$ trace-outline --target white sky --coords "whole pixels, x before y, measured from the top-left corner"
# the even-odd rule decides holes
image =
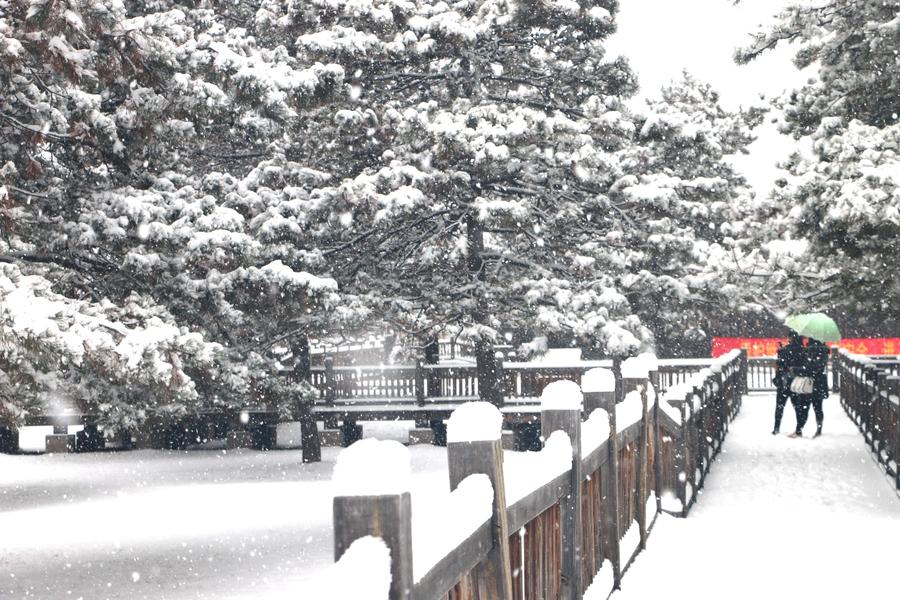
[[[680,75],[685,68],[697,78],[711,84],[719,93],[724,107],[733,108],[759,103],[760,92],[771,98],[802,83],[809,76],[797,70],[791,62],[792,54],[790,48],[782,48],[761,57],[749,65],[737,66],[732,58],[734,48],[750,40],[750,35],[761,24],[771,22],[775,14],[783,7],[797,2],[789,0],[746,0],[735,7],[730,0],[620,0],[621,9],[617,17],[618,31],[608,44],[609,57],[621,54],[627,57],[639,78],[641,89],[635,107],[640,105],[644,98],[656,95],[660,87]],[[786,136],[779,135],[769,123],[756,131],[760,138],[751,148],[751,155],[734,160],[760,195],[766,195],[778,173],[775,163],[790,154],[792,143]]]

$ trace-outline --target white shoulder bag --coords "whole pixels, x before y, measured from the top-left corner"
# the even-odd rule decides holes
[[[791,392],[798,395],[810,395],[813,391],[813,380],[811,377],[801,376],[797,376],[792,381],[790,387]]]

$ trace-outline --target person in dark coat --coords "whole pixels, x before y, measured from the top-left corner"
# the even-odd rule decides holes
[[[775,419],[774,427],[772,434],[777,435],[780,429],[784,408],[790,397],[790,388],[791,376],[789,364],[790,356],[797,350],[789,344],[787,345],[779,345],[773,382],[776,387],[776,396]]]
[[[785,357],[785,363],[790,374],[790,380],[787,385],[789,391],[792,382],[797,377],[812,377],[812,371],[809,359],[809,354],[803,344],[804,340],[798,333],[792,332],[787,346],[788,350]],[[803,435],[803,427],[809,417],[809,406],[812,401],[812,394],[799,394],[790,391],[791,403],[794,407],[794,412],[797,416],[797,427],[789,437],[799,437]]]
[[[810,338],[807,348],[807,358],[808,368],[813,378],[813,392],[811,402],[816,419],[817,427],[814,437],[821,436],[824,417],[823,404],[829,393],[827,377],[827,368],[829,353],[829,349],[824,343]]]

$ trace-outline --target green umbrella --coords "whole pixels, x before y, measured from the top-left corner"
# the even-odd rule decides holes
[[[785,320],[785,325],[802,336],[812,338],[824,342],[837,342],[841,340],[841,334],[834,320],[822,313],[809,313],[805,314],[792,315]]]

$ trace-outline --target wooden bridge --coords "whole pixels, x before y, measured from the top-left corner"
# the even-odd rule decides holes
[[[310,367],[307,377],[318,393],[313,403],[298,403],[306,461],[318,461],[321,445],[340,444],[346,446],[362,436],[360,422],[406,420],[416,421],[418,440],[444,444],[447,419],[462,402],[479,399],[479,376],[474,364],[458,361],[448,364],[428,365],[421,362],[411,365],[336,366],[326,358],[323,365]],[[134,440],[135,447],[176,449],[215,439],[227,439],[230,446],[275,449],[278,415],[272,407],[249,405],[235,410],[209,409],[179,418],[152,418],[138,431],[129,432],[129,441]],[[612,359],[553,366],[530,363],[505,362],[498,365],[501,392],[499,404],[510,436],[509,446],[522,450],[539,448],[540,394],[549,382],[565,378],[580,384],[583,373],[593,368],[614,368]],[[102,450],[106,442],[93,414],[77,410],[69,413],[29,415],[26,426],[53,426],[53,432],[46,437],[47,451],[57,452]],[[654,376],[657,387],[662,391],[685,384],[697,373],[710,367],[713,359],[662,359]],[[750,391],[773,390],[774,358],[750,358],[745,360],[746,387]],[[0,425],[0,452],[18,452],[18,430]],[[897,369],[889,359],[869,363],[869,368]],[[297,377],[296,371],[283,370],[280,377]],[[83,426],[79,433],[69,433],[71,426]]]
[[[429,365],[361,367],[335,367],[327,363],[322,367],[312,369],[311,381],[320,396],[313,404],[306,406],[300,418],[304,426],[304,447],[311,450],[304,460],[317,461],[320,454],[316,446],[318,436],[316,422],[322,422],[327,430],[340,431],[340,444],[347,446],[361,437],[360,421],[414,420],[418,426],[431,430],[430,439],[441,446],[446,442],[446,420],[461,403],[479,399],[479,378],[475,365]],[[511,446],[519,450],[534,450],[540,447],[540,395],[545,386],[552,381],[569,380],[580,384],[583,374],[593,368],[608,368],[618,372],[618,362],[611,360],[581,361],[576,365],[547,366],[530,363],[501,363],[498,367],[502,401],[498,404],[507,428],[513,436]],[[666,390],[686,384],[698,373],[707,370],[716,362],[712,359],[665,359],[659,361],[658,369],[653,375],[657,389]],[[747,389],[759,390],[772,389],[775,359],[748,359],[741,354]]]
[[[333,361],[326,358],[321,366],[313,366],[305,376],[318,392],[313,403],[301,404],[297,416],[303,427],[303,445],[311,462],[319,459],[321,443],[349,445],[361,435],[360,421],[415,420],[426,432],[420,434],[439,444],[443,444],[446,420],[461,403],[479,398],[479,377],[474,363],[463,361],[432,365],[420,362],[410,365],[335,366]],[[137,447],[184,449],[192,442],[226,438],[231,445],[268,449],[276,447],[277,412],[271,407],[249,405],[235,410],[209,409],[179,418],[150,418],[141,430],[128,432]],[[507,362],[498,364],[498,377],[501,384],[500,407],[518,449],[534,449],[538,441],[541,391],[550,382],[564,378],[579,383],[583,374],[593,368],[614,368],[614,360],[600,360],[553,366],[530,363]],[[104,446],[104,437],[96,425],[96,416],[87,411],[76,410],[65,414],[35,414],[26,419],[26,426],[53,426],[53,433],[47,436],[47,449],[56,452],[101,450]],[[662,359],[655,375],[659,388],[664,390],[686,382],[695,374],[710,367],[713,359]],[[748,390],[771,389],[775,360],[766,358],[745,359]],[[13,428],[0,426],[0,452],[17,452],[18,432]],[[278,374],[283,377],[298,377],[297,371],[285,370]],[[79,434],[69,434],[70,426],[84,426]],[[323,423],[325,431],[320,433],[316,422]]]
[[[334,531],[336,570],[360,537],[373,536],[382,540],[390,551],[390,600],[580,600],[590,588],[591,598],[603,598],[619,587],[635,558],[645,547],[660,513],[687,517],[753,381],[757,389],[766,387],[763,375],[754,375],[754,362],[737,353],[707,365],[703,371],[680,365],[663,378],[653,373],[645,380],[622,380],[613,394],[586,390],[582,410],[531,406],[545,440],[556,430],[564,432],[572,448],[571,462],[556,474],[545,474],[526,493],[508,501],[505,490],[523,486],[512,479],[523,470],[505,474],[501,442],[450,442],[447,447],[452,494],[463,494],[463,483],[470,476],[488,476],[494,494],[489,519],[471,528],[468,536],[432,564],[414,565],[409,494],[339,496],[334,499]],[[842,405],[861,430],[873,454],[900,489],[900,362],[897,359],[868,359],[843,352],[833,362],[834,387],[840,391]],[[350,408],[350,396],[329,398],[328,408],[347,404],[346,419],[358,415]],[[519,461],[534,461],[534,472],[538,470],[541,453],[525,453]],[[757,362],[756,373],[771,367]],[[453,523],[460,515],[441,516]]]

